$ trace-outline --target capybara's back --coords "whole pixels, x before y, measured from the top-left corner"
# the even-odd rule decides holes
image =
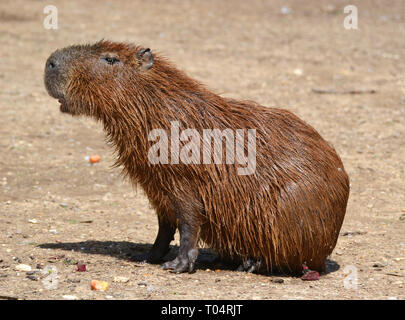
[[[102,122],[109,138],[115,145],[118,157],[117,165],[121,165],[133,183],[141,185],[158,215],[159,231],[149,256],[151,262],[160,261],[166,254],[176,229],[180,231],[180,246],[178,256],[172,261],[164,263],[162,267],[178,272],[193,271],[198,252],[197,245],[200,240],[226,259],[240,263],[243,270],[250,271],[261,269],[300,273],[304,263],[311,269],[324,271],[326,258],[334,249],[345,214],[349,193],[349,180],[342,163],[335,151],[313,128],[288,111],[264,107],[252,102],[225,98],[213,93],[158,55],[152,54],[151,50],[133,45],[103,41],[92,45],[74,46],[58,50],[49,57],[45,69],[45,83],[49,94],[61,102],[61,111],[75,115],[91,116]],[[215,138],[219,136],[225,143],[219,142],[220,151],[216,150]],[[207,151],[214,151],[211,159],[207,156]],[[212,138],[206,150],[207,137]],[[169,137],[162,135],[161,131],[169,133]],[[170,148],[164,149],[164,142]]]

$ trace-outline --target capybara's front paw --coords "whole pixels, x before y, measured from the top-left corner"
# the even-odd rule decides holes
[[[172,273],[182,273],[184,272],[193,273],[195,268],[195,262],[197,258],[198,253],[198,249],[190,249],[186,256],[180,256],[182,255],[177,256],[174,260],[166,262],[161,266],[165,270],[171,270]]]

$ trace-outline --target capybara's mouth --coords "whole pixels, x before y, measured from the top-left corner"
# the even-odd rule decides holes
[[[60,111],[63,113],[69,113],[68,106],[65,99],[63,97],[59,97],[58,100],[58,101],[60,104]]]

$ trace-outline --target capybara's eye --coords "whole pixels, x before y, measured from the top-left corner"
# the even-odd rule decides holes
[[[108,64],[112,65],[120,61],[120,60],[114,57],[103,57],[103,61],[104,59]]]

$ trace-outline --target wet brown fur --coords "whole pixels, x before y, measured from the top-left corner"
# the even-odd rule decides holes
[[[66,73],[65,101],[70,114],[91,116],[101,121],[110,140],[115,146],[118,158],[116,164],[122,167],[132,182],[142,187],[160,218],[175,226],[177,222],[175,203],[181,203],[188,210],[185,219],[199,230],[199,240],[225,258],[240,261],[250,258],[261,259],[266,269],[300,273],[304,262],[312,269],[324,271],[326,258],[334,249],[345,214],[349,193],[349,180],[342,163],[332,146],[328,143],[310,126],[288,111],[275,108],[267,108],[250,101],[239,101],[219,96],[185,74],[159,55],[154,53],[154,65],[148,70],[141,70],[139,61],[134,56],[142,47],[128,44],[103,41],[93,45],[75,46],[70,49],[75,58],[69,61],[69,69]],[[200,132],[204,129],[247,128],[256,129],[256,172],[252,175],[237,175],[235,165],[160,164],[152,165],[146,156],[154,141],[148,141],[148,134],[152,129],[159,128],[170,130],[170,121],[179,121],[181,130],[193,128]],[[120,58],[122,65],[106,66],[99,61],[99,55],[110,52]]]

